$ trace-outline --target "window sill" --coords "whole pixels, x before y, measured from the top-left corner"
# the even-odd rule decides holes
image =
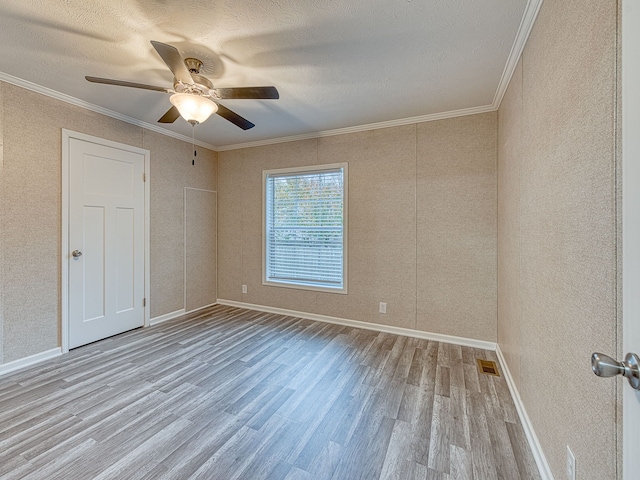
[[[263,280],[262,285],[266,286],[286,288],[313,291],[326,293],[341,294],[347,294],[347,290],[346,286],[341,288],[335,287],[337,288],[331,287],[317,286],[310,284],[299,283],[283,282],[269,281]]]

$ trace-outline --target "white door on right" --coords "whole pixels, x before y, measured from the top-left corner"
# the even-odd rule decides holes
[[[622,169],[623,218],[622,251],[623,265],[623,356],[627,353],[635,353],[640,355],[640,3],[636,0],[623,0],[622,5]],[[623,394],[623,480],[632,480],[640,478],[640,391],[632,389],[624,379]]]

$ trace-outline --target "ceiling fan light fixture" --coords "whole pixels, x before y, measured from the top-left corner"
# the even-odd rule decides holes
[[[170,101],[178,110],[183,118],[188,122],[193,124],[202,123],[207,120],[210,116],[218,110],[217,104],[210,100],[197,94],[183,93],[175,93],[170,97]]]

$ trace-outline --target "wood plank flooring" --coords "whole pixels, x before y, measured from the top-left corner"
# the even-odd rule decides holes
[[[350,479],[521,480],[540,479],[504,378],[478,374],[476,357],[497,361],[494,352],[229,307],[218,306],[154,327],[137,330],[80,348],[47,363],[0,378],[0,479],[301,479]]]

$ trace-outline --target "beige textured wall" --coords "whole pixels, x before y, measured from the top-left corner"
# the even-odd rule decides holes
[[[521,327],[520,244],[520,197],[522,148],[522,63],[519,62],[513,75],[508,89],[504,97],[499,111],[498,128],[499,135],[498,152],[498,315],[498,341],[517,388],[520,388],[520,354],[522,347]]]
[[[1,232],[3,231],[4,223],[4,207],[5,197],[4,193],[3,172],[4,161],[3,152],[3,107],[2,109],[4,90],[3,86],[0,82],[0,364],[3,364],[4,340],[4,278],[4,237]]]
[[[215,303],[217,299],[216,281],[217,277],[216,261],[217,243],[217,200],[215,191],[190,188],[185,188],[185,270],[188,281],[185,296],[186,311],[195,310]]]
[[[61,128],[68,129],[151,150],[151,207],[152,229],[160,223],[171,227],[175,222],[182,224],[183,210],[177,220],[169,207],[176,201],[169,193],[177,183],[180,191],[178,202],[183,203],[183,188],[193,183],[215,190],[216,153],[202,150],[199,158],[202,165],[196,172],[191,165],[191,148],[188,143],[151,133],[140,128],[6,83],[0,83],[2,122],[0,141],[3,151],[3,160],[0,178],[1,196],[0,206],[2,262],[2,298],[0,332],[2,364],[60,346],[61,257]],[[174,242],[174,238],[152,232],[151,272],[157,272],[165,257],[157,253],[165,248],[165,243]],[[174,283],[176,278],[156,276],[151,287],[162,289],[165,283]],[[180,253],[181,271],[184,271],[184,253]],[[160,222],[157,212],[168,212]],[[154,304],[152,298],[152,311],[162,314]],[[184,239],[184,231],[180,231],[180,238]]]
[[[497,139],[496,114],[479,115],[418,124],[418,158],[426,160],[418,163],[418,187],[417,194],[418,216],[418,329],[471,338],[495,340],[496,324],[496,264],[497,260],[496,215],[496,149]]]
[[[185,187],[213,190],[217,190],[217,157],[215,152],[199,147],[195,165],[192,165],[193,152],[191,144],[154,132],[144,130],[143,148],[149,149],[151,153],[151,189],[150,193],[151,211],[151,318],[159,316],[186,308],[185,281],[185,224],[184,220],[185,204]],[[194,277],[186,277],[186,291],[196,288],[200,280],[212,276],[197,269],[192,271]],[[211,294],[211,303],[215,302],[216,294],[215,289]]]
[[[556,479],[563,478],[567,444],[576,454],[579,480],[616,478],[616,382],[599,379],[590,372],[589,357],[593,351],[616,352],[616,157],[615,153],[616,49],[616,2],[594,2],[586,0],[545,0],[516,72],[499,112],[499,319],[498,340],[517,383],[523,401]]]
[[[243,203],[240,191],[242,186],[244,154],[246,150],[233,150],[218,153],[218,210],[217,214],[218,234],[217,268],[218,272],[217,284],[218,298],[238,301],[242,301],[241,288],[237,287],[242,284],[244,280],[242,264],[242,255]]]
[[[219,153],[218,229],[218,298],[224,299],[492,341],[496,341],[496,113],[490,113],[420,125],[411,125]],[[347,295],[265,286],[261,285],[262,265],[262,169],[349,162],[349,279]],[[429,190],[448,191],[448,200],[436,201]],[[444,289],[450,289],[447,302],[435,297]],[[378,313],[379,302],[387,302],[387,314]],[[457,280],[464,292],[452,295]],[[241,294],[241,284],[247,284],[248,294]],[[448,260],[439,264],[441,255]]]

